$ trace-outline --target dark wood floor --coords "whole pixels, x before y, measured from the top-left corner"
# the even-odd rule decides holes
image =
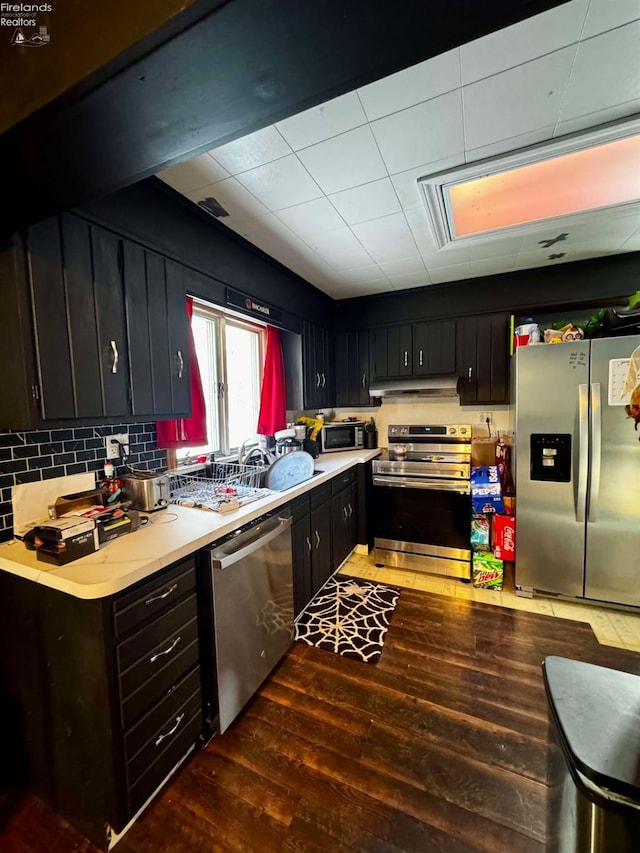
[[[544,850],[548,721],[540,664],[546,655],[562,655],[640,674],[640,654],[600,646],[588,625],[403,588],[380,661],[370,666],[297,643],[232,728],[192,758],[117,846],[118,853],[202,853],[210,851],[328,851],[450,853],[540,853]],[[8,795],[0,806],[0,849],[6,853],[94,853],[94,847],[33,796]]]

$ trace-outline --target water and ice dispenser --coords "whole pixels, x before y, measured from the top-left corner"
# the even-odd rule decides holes
[[[531,480],[555,482],[570,482],[572,462],[571,434],[532,434],[530,438],[530,476]]]

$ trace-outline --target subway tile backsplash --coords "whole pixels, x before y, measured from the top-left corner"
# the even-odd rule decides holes
[[[131,424],[114,424],[96,427],[82,427],[22,432],[0,432],[0,543],[13,538],[13,521],[11,499],[11,487],[20,483],[26,483],[80,473],[95,472],[97,481],[102,475],[106,457],[104,437],[119,433],[128,433],[130,454],[127,463],[142,469],[166,469],[166,451],[157,448],[155,422]],[[123,474],[127,469],[113,460],[117,474]]]

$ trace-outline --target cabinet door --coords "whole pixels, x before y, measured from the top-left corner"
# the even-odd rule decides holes
[[[332,562],[332,524],[331,501],[330,499],[311,511],[311,541],[312,545],[311,558],[312,593],[315,594],[331,575],[333,571]]]
[[[292,534],[293,578],[294,611],[296,616],[303,610],[312,597],[311,558],[311,540],[310,517],[308,512],[293,522],[291,530]]]
[[[72,364],[66,310],[67,303],[63,267],[61,237],[58,218],[52,218],[29,228],[28,243],[35,344],[39,378],[41,413],[44,419],[71,418],[75,416]]]
[[[320,385],[321,380],[318,365],[319,360],[317,353],[318,340],[317,339],[317,327],[312,323],[305,321],[303,324],[303,366],[304,406],[308,409],[317,408],[319,405]]]
[[[398,377],[411,376],[413,371],[412,354],[412,329],[410,325],[393,326],[387,330],[388,334],[388,359],[389,375]]]
[[[75,400],[75,417],[101,417],[104,413],[101,384],[101,370],[92,264],[91,232],[89,224],[72,215],[62,214],[61,226],[66,286],[67,309]]]
[[[186,310],[186,296],[190,289],[193,293],[206,292],[203,287],[198,287],[199,276],[186,268],[182,268],[170,261],[166,261],[167,310],[168,323],[169,373],[171,388],[171,413],[190,416],[191,410],[189,347],[189,322]]]
[[[322,407],[330,407],[335,405],[335,367],[333,333],[328,329],[320,326],[316,329],[319,339],[318,354],[322,357],[318,365],[320,376],[320,384],[319,405]]]
[[[157,386],[155,379],[163,364],[168,363],[168,352],[161,353],[159,341],[164,338],[165,350],[168,346],[166,331],[166,303],[164,281],[164,262],[159,256],[147,252],[137,244],[127,241],[123,245],[123,270],[127,320],[131,383],[131,406],[133,415],[149,415],[161,411],[169,411],[170,399],[163,399],[163,388]],[[150,299],[147,281],[158,278],[160,273],[163,286],[154,288],[154,298]]]
[[[103,229],[92,227],[92,234],[94,285],[100,355],[101,376],[104,405],[104,414],[108,416],[127,416],[130,410],[129,403],[129,372],[124,298],[122,278],[122,241]]]
[[[432,375],[453,374],[456,370],[456,323],[454,319],[444,321],[432,321],[413,325],[413,375]]]
[[[345,507],[347,511],[347,518],[345,524],[345,557],[348,556],[357,545],[358,519],[358,510],[357,497],[358,493],[357,486],[355,482],[350,485],[346,491],[345,500]]]
[[[369,335],[367,331],[349,331],[338,333],[336,337],[336,403],[339,407],[370,405],[370,400],[368,392],[369,384]]]
[[[371,405],[371,400],[369,394],[370,375],[369,354],[369,335],[368,331],[364,330],[356,332],[357,340],[357,370],[355,378],[357,389],[357,399],[359,404],[365,406]]]
[[[507,338],[508,318],[506,314],[498,314],[467,318],[457,321],[457,352],[458,374],[460,378],[460,399],[462,404],[505,403],[508,398],[508,377]]]

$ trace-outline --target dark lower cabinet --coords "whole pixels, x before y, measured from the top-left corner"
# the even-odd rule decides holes
[[[460,378],[458,389],[461,404],[508,403],[509,382],[508,331],[509,318],[507,314],[494,314],[465,318],[457,321],[457,372]]]
[[[356,469],[352,468],[332,480],[332,535],[333,541],[332,564],[334,571],[338,568],[355,547],[357,543],[357,523],[358,519],[357,500]]]
[[[113,833],[119,833],[179,762],[201,741],[205,712],[201,682],[198,606],[195,561],[187,558],[122,593],[106,599],[83,600],[0,571],[0,593],[10,604],[0,625],[2,647],[0,691],[3,716],[10,713],[15,724],[9,732],[4,725],[0,737],[3,756],[14,756],[13,779],[21,779],[100,848],[106,849]]]

